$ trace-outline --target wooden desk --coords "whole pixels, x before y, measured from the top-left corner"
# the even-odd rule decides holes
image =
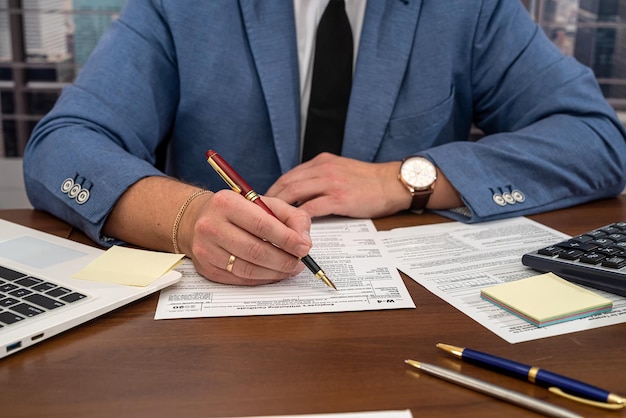
[[[418,376],[403,361],[408,357],[450,368],[540,398],[587,416],[626,417],[626,411],[608,412],[560,398],[539,387],[453,360],[434,347],[439,342],[471,347],[550,369],[626,395],[626,324],[511,345],[406,277],[405,282],[418,308],[386,311],[153,321],[158,295],[153,295],[0,361],[0,416],[23,417],[208,417],[326,413],[410,409],[415,417],[475,416],[480,417],[532,417],[536,414],[423,374]],[[536,220],[573,235],[626,218],[626,197],[622,197],[531,217]],[[2,218],[88,243],[82,234],[46,214],[30,210],[0,211]],[[375,221],[379,229],[447,221],[435,214],[415,215],[405,214]]]

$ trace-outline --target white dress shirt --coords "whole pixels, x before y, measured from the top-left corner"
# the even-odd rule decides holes
[[[316,33],[318,24],[324,11],[330,0],[294,0],[294,11],[297,34],[300,82],[301,106],[301,144],[303,140],[309,104],[315,46]],[[346,12],[352,29],[354,45],[353,69],[355,68],[361,31],[367,2],[366,0],[345,0]]]

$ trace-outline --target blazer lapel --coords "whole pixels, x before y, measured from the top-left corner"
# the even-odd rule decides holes
[[[259,0],[257,1],[241,0],[240,4],[253,58],[256,65],[268,109],[278,159],[283,173],[299,163],[300,131],[300,93],[296,36],[294,15],[292,2]]]
[[[342,152],[344,156],[365,161],[373,161],[384,135],[407,65],[414,39],[419,13],[423,0],[370,0],[367,5],[360,42],[349,110],[346,123],[346,130]]]

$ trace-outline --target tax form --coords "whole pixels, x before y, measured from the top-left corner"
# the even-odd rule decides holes
[[[161,291],[154,319],[287,314],[416,308],[394,263],[379,240],[377,231],[371,220],[339,218],[329,218],[313,222],[311,234],[314,245],[310,254],[325,271],[337,287],[337,291],[330,288],[307,270],[292,278],[271,284],[252,287],[225,285],[209,281],[196,272],[191,261],[187,260],[175,269],[184,275],[178,283]]]
[[[455,222],[402,228],[379,232],[383,243],[396,262],[397,268],[428,290],[510,343],[515,343],[626,322],[626,298],[595,289],[589,290],[613,300],[613,311],[544,327],[537,327],[480,298],[480,289],[540,274],[520,263],[523,254],[565,239],[567,235],[527,218],[520,217],[511,219],[474,224],[466,224]]]

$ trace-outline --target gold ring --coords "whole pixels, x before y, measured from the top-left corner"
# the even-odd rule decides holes
[[[231,254],[228,261],[226,268],[226,270],[230,273],[232,273],[233,266],[236,259],[236,256],[235,256]]]

